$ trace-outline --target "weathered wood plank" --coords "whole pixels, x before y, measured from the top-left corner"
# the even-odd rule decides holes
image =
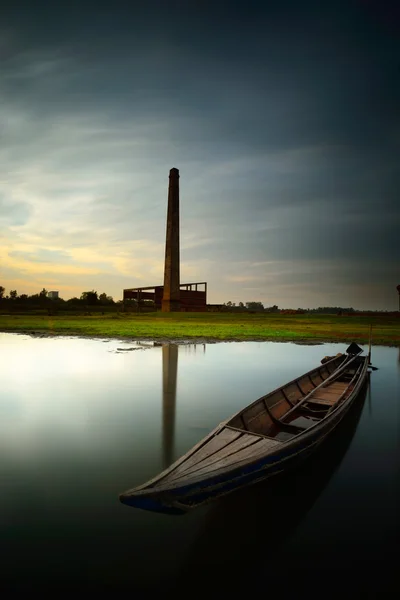
[[[268,414],[265,407],[264,401],[262,399],[257,403],[250,407],[242,413],[242,417],[247,430],[252,431],[253,429],[253,422],[254,424],[254,430],[257,431],[257,424],[259,421],[259,426],[265,428],[272,425],[273,421]]]
[[[324,404],[328,404],[332,405],[338,400],[339,396],[335,395],[335,396],[330,395],[326,395],[321,393],[320,395],[314,396],[310,398],[310,402],[321,402],[321,400]]]
[[[326,388],[321,388],[315,392],[318,396],[321,393],[331,394],[332,395],[339,396],[342,392],[342,390],[338,390]]]
[[[265,455],[270,450],[272,450],[282,445],[282,442],[268,439],[259,438],[259,441],[255,444],[242,450],[234,455],[235,460],[232,460],[232,457],[227,457],[211,465],[207,465],[200,469],[192,473],[186,478],[181,478],[171,482],[171,487],[175,487],[182,484],[183,481],[189,483],[211,472],[217,474],[221,474],[232,466],[233,467],[238,467],[245,464],[251,460]]]
[[[346,382],[342,382],[336,381],[338,382],[333,382],[333,383],[329,385],[325,388],[326,390],[331,389],[339,391],[343,391],[348,385],[348,383]]]
[[[301,377],[298,381],[298,384],[303,395],[307,394],[308,393],[315,388],[315,387],[312,382],[308,376],[303,376],[305,377]]]
[[[336,370],[337,366],[335,363],[327,363],[324,368],[326,368],[328,370],[329,374],[331,374]]]
[[[285,394],[291,403],[296,404],[297,404],[300,399],[305,396],[303,395],[296,384],[291,384],[284,386]]]
[[[318,398],[312,398],[311,400],[310,398],[310,403],[323,405],[332,406],[336,403],[336,400],[326,400]],[[306,406],[308,403],[307,401]]]
[[[191,468],[196,464],[209,457],[223,448],[228,447],[232,443],[242,437],[242,433],[225,428],[224,428],[197,452],[187,458],[187,460],[180,465],[171,473],[171,477],[176,475]]]
[[[264,402],[268,407],[270,409],[274,407],[277,404],[282,401],[288,405],[289,405],[287,398],[284,394],[281,388],[269,394],[265,397],[264,398]]]
[[[324,380],[317,372],[310,375],[310,376],[312,380],[315,385],[316,386],[321,384]]]
[[[310,395],[309,401],[327,405],[333,405],[338,400],[340,396],[347,387],[348,384],[344,382],[340,382],[336,381],[331,384],[327,387],[322,389],[316,390],[315,393]]]
[[[258,443],[262,438],[257,437],[250,434],[243,434],[237,439],[227,445],[226,445],[214,453],[201,459],[197,462],[192,464],[186,469],[177,473],[178,472],[171,473],[171,480],[173,480],[191,475],[193,472],[206,467],[211,466],[225,458],[230,457],[235,454],[250,446]],[[233,434],[236,432],[232,431],[230,432]]]
[[[316,390],[315,393],[310,395],[310,401],[314,401],[312,400],[318,398],[330,399],[334,399],[338,398],[347,387],[347,384],[335,383],[328,386],[328,387]]]
[[[231,418],[231,424],[238,429],[239,429],[245,432],[247,431],[247,427],[244,420],[243,419],[243,415],[241,412],[238,416],[237,414],[232,420]]]
[[[325,380],[326,379],[327,379],[332,371],[333,370],[328,370],[328,369],[325,365],[318,370],[319,375]]]
[[[246,414],[243,415],[246,423],[246,426],[249,432],[262,434],[266,435],[273,425],[273,421],[265,408],[264,411],[259,413],[255,416],[248,420],[246,418]]]

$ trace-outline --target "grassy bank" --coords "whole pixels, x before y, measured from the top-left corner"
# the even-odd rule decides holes
[[[400,319],[395,317],[371,316],[340,317],[335,315],[286,315],[266,313],[262,314],[206,313],[150,313],[129,315],[121,314],[88,316],[0,315],[0,331],[53,334],[145,339],[161,339],[180,340],[197,338],[215,340],[259,340],[321,342],[356,341],[363,344],[368,341],[369,325],[373,325],[373,344],[400,346]]]

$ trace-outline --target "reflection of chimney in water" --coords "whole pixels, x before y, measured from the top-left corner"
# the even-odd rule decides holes
[[[175,414],[176,400],[177,367],[178,359],[178,347],[175,343],[162,346],[163,378],[163,464],[163,468],[167,468],[173,462],[174,444]]]

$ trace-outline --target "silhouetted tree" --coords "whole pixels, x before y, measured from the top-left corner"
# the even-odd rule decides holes
[[[9,297],[14,300],[15,299],[18,297],[17,290],[10,290]]]
[[[264,310],[264,306],[262,302],[258,302],[252,301],[254,302],[246,302],[246,307],[250,310]]]
[[[39,295],[42,298],[47,297],[48,291],[44,288],[43,288]]]
[[[97,291],[91,290],[92,291],[83,292],[81,296],[81,299],[89,305],[93,305],[97,303],[98,301],[98,296]]]
[[[267,312],[271,312],[274,313],[279,312],[279,309],[277,305],[273,305],[273,306],[265,308],[266,313]]]
[[[351,313],[355,312],[355,309],[351,307],[319,307],[315,309],[308,309],[308,312],[312,314],[312,313],[331,314],[338,314],[339,312],[346,313]]]
[[[106,293],[102,293],[101,295],[100,293],[98,300],[99,298],[100,303],[104,305],[114,304],[114,300],[113,300],[112,296],[108,296]]]
[[[0,286],[0,299],[4,297],[5,289],[3,286]]]

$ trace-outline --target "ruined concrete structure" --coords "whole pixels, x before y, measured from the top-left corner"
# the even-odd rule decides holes
[[[180,311],[203,311],[207,310],[207,304],[206,300],[207,294],[207,282],[195,282],[193,283],[184,283],[180,284]],[[148,286],[144,287],[140,287],[125,289],[123,295],[124,301],[134,300],[138,303],[142,305],[144,300],[150,300],[154,302],[154,305],[157,310],[162,310],[163,290],[163,286]],[[204,289],[197,289],[201,286]]]
[[[149,286],[124,289],[123,294],[124,305],[126,300],[135,300],[138,310],[143,300],[153,300],[156,309],[164,312],[185,311],[207,311],[207,282],[180,283],[180,230],[179,207],[179,169],[171,168],[169,175],[168,202],[166,232],[164,273],[164,286]],[[205,287],[202,289],[198,289],[200,285]]]

